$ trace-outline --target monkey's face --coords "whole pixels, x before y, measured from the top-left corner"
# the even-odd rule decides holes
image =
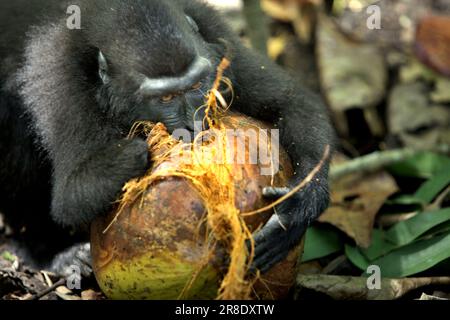
[[[134,22],[124,30],[120,28],[118,32],[122,34],[104,44],[98,51],[98,75],[102,88],[100,93],[108,104],[107,108],[113,113],[120,124],[128,127],[137,121],[163,122],[170,132],[179,129],[187,129],[191,131],[201,129],[205,113],[205,104],[207,92],[211,88],[215,78],[216,68],[221,59],[223,46],[206,42],[202,36],[197,23],[183,12],[167,6],[163,1],[151,13],[162,11],[155,17],[143,14],[140,19],[145,18],[144,25],[138,25]],[[130,12],[122,12],[126,17]],[[125,39],[128,45],[124,45]]]
[[[179,129],[185,128],[189,130],[193,130],[201,124],[205,114],[205,99],[208,91],[211,87],[214,79],[214,62],[208,57],[197,55],[187,69],[182,73],[177,76],[171,77],[147,78],[141,83],[138,93],[141,103],[139,103],[139,117],[142,119],[147,119],[164,123],[170,132]]]

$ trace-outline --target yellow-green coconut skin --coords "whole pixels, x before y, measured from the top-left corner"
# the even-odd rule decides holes
[[[109,299],[170,299],[213,299],[218,297],[218,291],[223,275],[221,271],[226,269],[222,258],[207,245],[212,241],[206,227],[206,213],[204,202],[195,189],[186,179],[170,177],[154,183],[142,192],[142,196],[133,203],[127,204],[120,213],[114,212],[93,222],[91,229],[91,249],[95,276],[103,292]],[[294,173],[288,156],[284,151],[280,149],[280,170],[275,176],[261,175],[260,165],[251,164],[235,164],[233,171],[236,194],[236,205],[240,212],[247,212],[263,207],[270,203],[262,195],[262,187],[270,185],[285,186]],[[295,267],[299,251],[295,250],[287,259],[275,267],[263,277],[265,281],[253,286],[258,298],[267,299],[285,297],[295,280]],[[223,120],[229,128],[271,128],[263,123],[244,116],[231,116]],[[270,210],[263,214],[246,217],[245,221],[250,230],[258,230],[274,212]],[[177,166],[177,163],[168,161],[161,166]],[[240,139],[247,141],[244,134]],[[153,172],[159,169],[154,167]]]
[[[145,254],[139,257],[133,258],[125,263],[118,261],[114,261],[98,272],[96,276],[102,290],[108,298],[116,300],[146,300],[209,299],[213,299],[217,296],[218,284],[218,276],[216,271],[212,267],[208,266],[200,271],[191,284],[193,277],[198,271],[192,263],[180,261],[179,257],[174,256],[166,253],[162,253],[156,257],[151,254]]]

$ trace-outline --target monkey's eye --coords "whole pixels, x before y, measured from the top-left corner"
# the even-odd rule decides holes
[[[160,102],[167,103],[171,102],[174,98],[175,96],[172,94],[167,94],[169,95],[162,96],[160,100],[162,101]]]
[[[196,90],[201,88],[202,84],[203,83],[199,82],[195,84],[191,87],[193,88],[191,89]]]
[[[199,27],[198,25],[193,18],[187,15],[186,14],[186,18],[188,22],[191,26],[195,32],[199,32]]]

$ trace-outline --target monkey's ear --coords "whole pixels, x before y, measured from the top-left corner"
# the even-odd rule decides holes
[[[108,75],[108,66],[107,61],[105,57],[101,51],[99,49],[98,60],[99,76],[103,83],[106,84],[110,81],[110,79]]]

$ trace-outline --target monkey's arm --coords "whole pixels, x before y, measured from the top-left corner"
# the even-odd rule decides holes
[[[87,225],[93,218],[109,209],[119,194],[125,182],[144,173],[148,164],[146,143],[142,140],[124,140],[126,134],[113,120],[108,107],[99,105],[98,49],[86,47],[81,33],[66,29],[65,24],[54,24],[35,29],[29,36],[25,51],[25,66],[17,73],[21,89],[20,93],[27,109],[33,120],[33,127],[40,139],[41,146],[47,153],[53,167],[52,180],[52,205],[51,212],[54,219],[64,225],[77,227]]]
[[[295,175],[288,187],[293,187],[299,184],[318,164],[324,155],[327,145],[333,146],[333,133],[324,104],[318,97],[297,85],[294,79],[268,59],[257,54],[237,43],[231,66],[236,94],[235,108],[248,115],[274,123],[280,131],[281,144],[287,151],[294,165]],[[254,267],[263,271],[267,270],[286,256],[290,249],[297,245],[309,225],[327,208],[329,200],[327,179],[329,164],[328,160],[311,182],[302,190],[276,208],[276,213],[261,231],[255,235],[256,248],[255,253]]]
[[[83,145],[72,146],[70,150],[60,150],[61,146],[56,147],[54,162],[53,187],[52,214],[53,218],[64,225],[76,226],[87,226],[97,215],[105,213],[111,209],[113,203],[119,196],[124,183],[133,178],[144,174],[148,164],[148,154],[146,141],[136,139],[132,140],[116,139],[102,144],[94,145],[88,141]],[[77,162],[77,156],[84,153],[83,160]],[[85,145],[90,145],[87,151]]]

